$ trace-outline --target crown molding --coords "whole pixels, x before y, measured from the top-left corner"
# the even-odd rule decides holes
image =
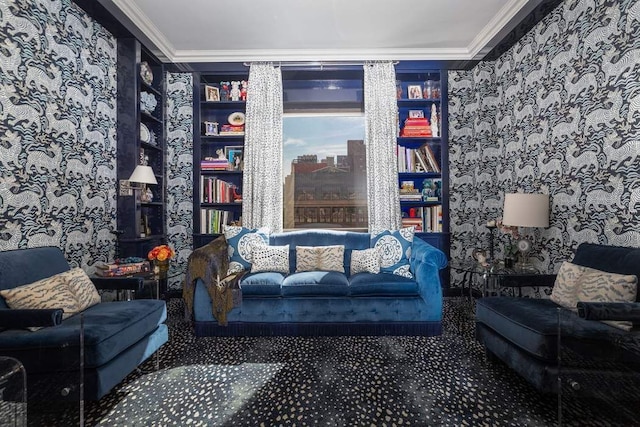
[[[469,60],[473,59],[479,55],[483,56],[491,50],[491,43],[495,38],[504,28],[508,27],[514,18],[526,7],[531,3],[527,0],[511,0],[504,6],[494,18],[490,20],[487,24],[472,41],[467,48],[472,55],[465,59]]]
[[[194,50],[186,50],[176,51],[172,59],[173,63],[196,62],[241,62],[264,61],[359,61],[374,60],[453,60],[468,59],[470,54],[467,49],[346,49],[342,50],[330,49],[299,50],[287,49],[279,50],[212,50],[208,51]]]
[[[175,49],[173,46],[154,24],[150,21],[144,12],[133,2],[126,0],[111,0],[111,2],[121,10],[131,21],[149,40],[154,48],[155,46],[154,53],[158,56],[163,56],[173,63],[172,59],[175,55]]]

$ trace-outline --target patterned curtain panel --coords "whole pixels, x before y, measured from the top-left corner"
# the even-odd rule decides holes
[[[395,69],[391,62],[364,64],[364,98],[366,129],[365,136],[367,175],[368,209],[369,233],[377,233],[389,229],[394,230],[399,229],[401,224],[401,215],[399,201],[398,176],[396,156],[397,112],[397,104],[395,82]]]
[[[283,192],[282,159],[283,146],[282,125],[283,104],[282,97],[282,78],[280,69],[265,63],[256,63],[251,65],[247,95],[245,134],[243,188],[243,226],[250,228],[268,227],[272,232],[282,231],[283,223]]]

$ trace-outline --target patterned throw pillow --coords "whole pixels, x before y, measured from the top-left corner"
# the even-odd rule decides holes
[[[561,306],[573,310],[577,310],[576,306],[578,301],[577,297],[578,291],[578,280],[582,274],[586,271],[586,267],[578,265],[565,261],[562,264],[558,272],[550,298],[552,301]]]
[[[289,245],[283,246],[257,246],[253,249],[252,256],[251,272],[279,272],[285,274],[289,274]]]
[[[578,284],[577,301],[586,302],[634,302],[636,299],[638,278],[634,275],[624,275],[604,272],[592,269],[588,270],[578,278]],[[631,330],[632,326],[632,322],[626,321],[603,321],[603,322],[615,327],[625,330]]]
[[[6,290],[0,290],[0,295],[5,298],[8,306],[13,309],[60,309],[64,310],[63,319],[67,318],[81,310],[75,297],[69,287],[65,278],[67,272],[63,272],[48,278],[42,279],[33,283]]]
[[[75,268],[63,273],[64,279],[78,302],[80,311],[82,311],[101,302],[101,297],[92,281],[84,271],[80,268]]]
[[[269,231],[267,228],[253,229],[249,229],[239,226],[224,226],[223,231],[228,244],[229,258],[229,268],[227,274],[228,275],[251,269],[252,253],[255,247],[268,245],[269,237],[268,238]]]
[[[351,259],[350,270],[352,275],[362,272],[367,272],[375,274],[380,273],[380,254],[376,248],[369,248],[371,249],[359,250],[353,250],[351,254]]]
[[[371,241],[371,246],[379,250],[381,261],[381,273],[390,273],[409,278],[413,278],[413,274],[410,270],[410,265],[409,260],[411,253],[414,235],[414,227],[408,227],[397,231],[391,231],[387,230],[373,237]]]
[[[342,245],[333,245],[331,246],[296,246],[296,272],[313,271],[331,271],[344,272],[344,255],[345,247]]]

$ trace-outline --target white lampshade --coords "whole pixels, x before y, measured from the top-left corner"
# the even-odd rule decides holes
[[[133,182],[147,184],[158,184],[154,173],[150,166],[142,165],[137,165],[130,177],[128,181]]]
[[[505,195],[502,224],[506,226],[533,227],[549,227],[549,198],[548,194],[534,194],[510,193]]]

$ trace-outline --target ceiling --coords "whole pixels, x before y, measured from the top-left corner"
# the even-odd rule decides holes
[[[400,2],[386,0],[261,0],[241,4],[230,0],[100,0],[101,4],[144,42],[161,59],[176,63],[198,62],[285,61],[411,60],[480,60],[543,0],[404,0]]]

